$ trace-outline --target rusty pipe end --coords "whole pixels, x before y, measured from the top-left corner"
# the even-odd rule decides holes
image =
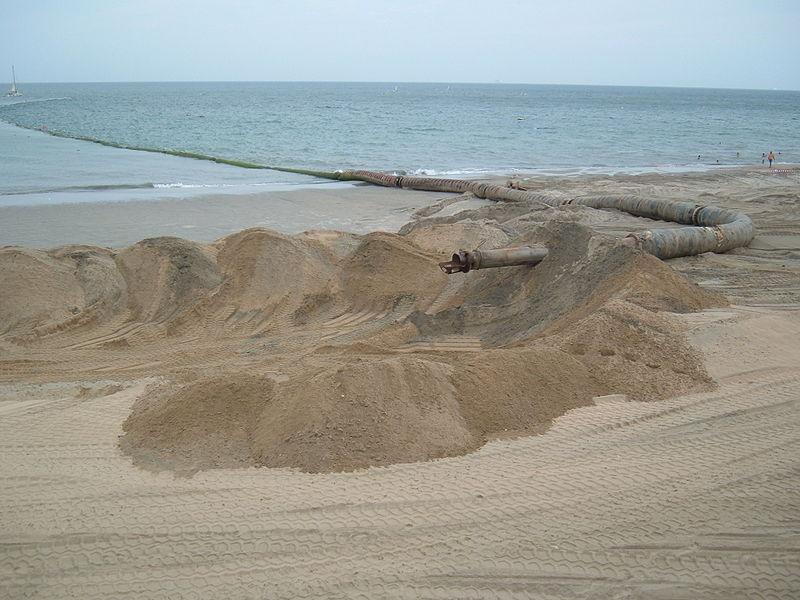
[[[621,240],[621,244],[624,246],[636,248],[641,246],[641,241],[637,235],[633,233],[629,233]]]
[[[453,254],[450,261],[447,261],[438,263],[441,270],[448,275],[459,272],[463,272],[465,273],[470,271],[471,267],[469,259],[469,253],[463,250],[459,250],[458,252]]]

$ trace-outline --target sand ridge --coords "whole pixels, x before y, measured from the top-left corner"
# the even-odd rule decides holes
[[[541,243],[553,250],[539,267],[486,270],[448,278],[437,267],[431,244],[441,243],[442,226],[434,220],[419,223],[408,236],[378,232],[360,236],[327,232],[291,236],[261,229],[244,230],[208,245],[176,238],[148,239],[117,251],[88,248],[39,252],[6,249],[0,258],[9,278],[27,281],[43,304],[34,310],[24,295],[5,298],[3,312],[20,316],[9,321],[3,338],[34,355],[43,353],[69,372],[97,369],[97,352],[112,363],[99,369],[106,374],[162,374],[165,381],[138,401],[125,425],[121,446],[142,467],[186,473],[233,466],[295,467],[308,472],[340,471],[453,456],[473,451],[493,438],[541,432],[556,417],[601,395],[621,393],[636,399],[654,399],[711,388],[713,384],[679,328],[658,314],[659,309],[682,312],[727,304],[722,297],[702,289],[659,262],[571,220],[548,219],[554,213],[543,212],[543,219],[504,233],[515,243]],[[468,213],[448,241],[468,242],[497,226],[477,222]]]

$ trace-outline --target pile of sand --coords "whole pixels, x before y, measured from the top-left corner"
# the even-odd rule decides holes
[[[378,233],[359,237],[337,233],[320,242],[319,236],[290,236],[259,229],[240,232],[207,246],[176,238],[152,238],[118,251],[89,247],[70,247],[46,251],[10,247],[0,249],[0,282],[6,292],[0,297],[0,326],[4,335],[24,338],[121,319],[150,326],[162,324],[171,335],[191,328],[201,320],[218,320],[223,312],[227,326],[252,334],[290,314],[311,312],[327,304],[319,319],[346,310],[381,310],[404,299],[423,309],[445,284],[446,278],[436,267],[437,257],[424,252],[400,236]]]
[[[49,334],[62,328],[79,326],[115,312],[119,307],[125,293],[125,283],[117,269],[112,251],[94,247],[69,246],[50,251],[44,251],[12,247],[0,248],[0,334],[10,338]]]
[[[457,249],[473,249],[479,246],[490,248],[506,247],[509,242],[509,236],[497,223],[469,221],[446,224],[432,223],[423,228],[410,228],[405,237],[419,247],[429,252],[446,258]]]
[[[2,248],[0,252],[0,287],[3,291],[0,295],[0,323],[2,323],[2,333],[7,334],[32,331],[50,321],[65,321],[86,308],[85,298],[79,282],[73,275],[74,267],[68,262],[53,259],[42,251],[13,248]]]
[[[217,266],[209,252],[197,243],[175,238],[155,238],[142,241],[119,252],[116,257],[117,266],[126,283],[128,308],[134,320],[149,323],[162,323],[206,296],[218,287],[222,280]]]
[[[186,386],[174,393],[164,394],[155,389],[147,403],[141,403],[125,423],[126,434],[121,443],[123,450],[133,452],[146,461],[150,452],[159,464],[179,470],[212,467],[235,467],[250,464],[253,419],[272,398],[272,384],[269,380],[245,374],[209,378]]]
[[[349,364],[313,374],[306,380],[277,384],[245,373],[206,378],[176,390],[156,389],[148,400],[139,404],[124,425],[123,448],[147,464],[181,470],[256,464],[277,467],[299,467],[310,472],[349,469],[367,465],[414,461],[466,452],[476,445],[458,409],[455,390],[448,384],[449,366],[407,357]]]
[[[184,471],[247,465],[297,468],[311,472],[345,470],[464,454],[497,437],[541,431],[556,417],[598,395],[623,393],[637,399],[656,399],[711,386],[700,359],[665,312],[682,312],[725,304],[724,299],[699,288],[656,259],[597,234],[579,222],[587,211],[562,212],[530,206],[494,205],[447,217],[430,217],[404,229],[403,235],[374,233],[362,236],[317,231],[291,237],[262,229],[245,230],[208,245],[172,238],[149,239],[118,251],[87,247],[68,247],[45,252],[5,247],[0,252],[0,342],[47,353],[64,351],[55,357],[73,373],[103,360],[102,376],[145,369],[148,376],[159,372],[167,382],[138,401],[124,427],[122,446],[140,465]],[[435,264],[455,249],[481,244],[485,247],[530,243],[546,245],[551,253],[537,268],[491,269],[446,277]]]
[[[558,350],[527,349],[514,351],[491,351],[456,364],[451,359],[396,356],[358,360],[282,384],[247,374],[230,374],[207,378],[176,389],[159,389],[137,404],[124,426],[123,449],[144,466],[189,471],[206,468],[251,465],[275,467],[295,467],[310,472],[351,470],[370,466],[419,461],[462,454],[477,448],[493,437],[539,431],[553,418],[571,408],[583,405],[602,390],[579,361]]]
[[[493,438],[539,432],[566,410],[591,403],[594,396],[621,393],[636,399],[656,399],[712,386],[700,360],[671,319],[658,311],[685,311],[723,304],[724,300],[699,288],[657,260],[602,237],[575,223],[552,223],[528,232],[526,240],[549,245],[552,254],[537,268],[496,269],[455,276],[460,289],[433,311],[427,311],[449,281],[432,264],[435,258],[399,235],[373,234],[361,238],[344,253],[335,254],[318,238],[288,238],[254,230],[217,244],[224,281],[216,295],[255,309],[280,301],[292,310],[291,326],[306,328],[334,306],[351,306],[355,310],[385,308],[406,299],[412,303],[406,315],[366,338],[367,344],[322,346],[309,356],[298,354],[293,375],[285,380],[233,370],[220,375],[203,376],[189,384],[163,386],[138,402],[124,427],[123,448],[143,466],[183,471],[240,465],[298,468],[310,472],[347,470],[458,455],[474,450]],[[405,351],[397,340],[434,340],[456,335],[483,339],[485,350],[478,352]],[[295,287],[285,273],[294,273]]]

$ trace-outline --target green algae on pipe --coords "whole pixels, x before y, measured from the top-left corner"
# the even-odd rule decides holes
[[[44,133],[54,137],[83,141],[113,148],[143,152],[154,153],[206,161],[247,169],[267,170],[305,175],[326,179],[337,180],[348,180],[341,177],[342,171],[325,171],[310,169],[269,165],[205,154],[191,151],[166,148],[151,147],[125,144],[84,135],[71,134],[57,130],[11,123],[18,127]]]

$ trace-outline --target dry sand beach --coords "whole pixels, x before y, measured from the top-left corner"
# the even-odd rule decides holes
[[[759,231],[749,248],[663,262],[618,243],[622,233],[668,225],[586,207],[549,208],[537,203],[496,204],[450,195],[355,187],[334,192],[373,203],[385,198],[398,212],[369,234],[316,230],[290,235],[256,227],[218,236],[210,225],[186,229],[182,237],[153,237],[147,221],[124,219],[147,206],[108,203],[82,232],[86,239],[66,239],[67,206],[4,208],[2,243],[23,244],[0,249],[0,596],[12,598],[352,598],[798,598],[800,586],[800,169],[745,168],[698,173],[527,179],[524,185],[551,194],[622,193],[724,206],[750,215]],[[541,265],[445,276],[436,265],[455,249],[522,244],[545,244],[551,253]],[[255,226],[258,198],[238,199],[240,210],[226,227]],[[161,222],[177,223],[194,200],[159,203]],[[202,199],[214,211],[228,199]],[[111,234],[101,224],[126,222]],[[73,244],[52,249],[47,239]]]

